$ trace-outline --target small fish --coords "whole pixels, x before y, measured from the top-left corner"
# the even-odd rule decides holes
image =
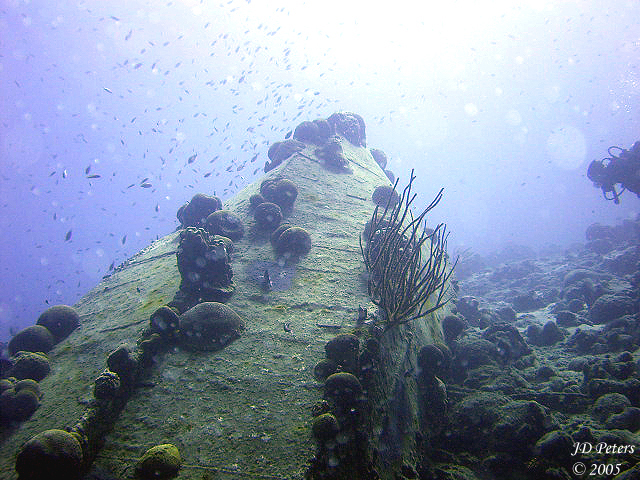
[[[66,233],[65,237],[65,241],[70,241],[70,240],[72,236],[72,230],[70,230]]]
[[[193,155],[189,157],[187,161],[189,165],[190,164],[193,163],[196,159],[197,158],[197,154],[193,154]]]
[[[293,133],[294,132],[290,130],[285,136],[285,139],[289,139],[292,135]]]
[[[159,204],[156,204],[155,209],[156,212],[159,212],[160,206],[159,208]]]
[[[143,188],[151,188],[153,184],[146,182],[139,185]]]
[[[64,169],[62,173],[62,177],[65,178],[67,178],[68,174],[66,169]]]
[[[269,273],[268,269],[266,269],[262,277],[261,284],[263,291],[267,292],[271,290],[273,285],[272,284]]]
[[[127,237],[126,233],[122,238],[121,241],[122,244],[124,245],[126,241]]]
[[[90,165],[86,167],[85,170],[85,174],[88,174],[89,173],[91,169],[91,165]]]
[[[367,318],[367,309],[362,307],[363,306],[359,306],[358,309],[358,313],[357,324],[360,325],[364,324]]]
[[[104,87],[103,88],[105,92],[106,90],[106,92],[111,94],[113,93],[112,90],[108,89],[110,88]]]
[[[101,178],[101,175],[97,174],[91,174],[93,175],[89,175],[85,178],[92,179]]]
[[[290,332],[292,331],[290,322],[285,322],[283,325],[283,330],[286,332]]]

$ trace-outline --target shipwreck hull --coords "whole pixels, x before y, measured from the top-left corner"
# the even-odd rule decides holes
[[[103,440],[95,450],[86,478],[131,478],[137,457],[154,445],[170,443],[179,448],[183,463],[178,479],[229,478],[321,478],[332,473],[319,467],[309,474],[318,447],[311,433],[312,407],[323,399],[323,382],[314,378],[314,366],[325,357],[325,344],[339,333],[368,332],[370,325],[358,325],[359,306],[376,311],[367,294],[366,272],[359,246],[360,236],[375,207],[370,198],[376,186],[391,184],[367,148],[339,139],[351,173],[328,170],[311,144],[290,157],[260,179],[283,177],[295,182],[299,194],[287,221],[310,232],[312,250],[297,261],[278,262],[268,235],[260,232],[255,226],[248,198],[259,191],[260,183],[250,185],[225,202],[225,208],[244,220],[247,232],[235,245],[232,261],[236,290],[227,304],[244,319],[247,326],[240,337],[216,352],[191,351],[177,347],[156,354],[115,420],[105,419]],[[26,440],[47,429],[73,427],[92,405],[94,380],[105,369],[107,356],[124,343],[134,349],[148,327],[151,313],[170,302],[180,287],[181,277],[176,264],[179,231],[153,242],[75,304],[82,325],[50,352],[51,373],[39,383],[44,394],[39,408],[29,420],[5,433],[0,446],[0,478],[15,479],[15,455]],[[403,464],[414,465],[417,455],[416,432],[423,428],[421,399],[416,378],[416,355],[421,346],[442,339],[439,319],[444,309],[426,317],[392,329],[379,336],[380,356],[376,363],[373,383],[364,392],[367,407],[362,429],[366,434],[368,460],[381,478],[393,478]],[[270,270],[272,288],[265,292],[263,271]]]

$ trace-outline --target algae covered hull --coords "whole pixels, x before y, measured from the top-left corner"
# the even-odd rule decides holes
[[[171,443],[179,449],[183,463],[178,479],[227,478],[303,478],[312,464],[317,446],[311,433],[312,407],[323,399],[323,383],[314,377],[314,367],[325,358],[325,344],[338,334],[358,331],[359,306],[375,313],[367,292],[366,273],[360,250],[360,236],[375,207],[370,197],[377,186],[391,183],[367,147],[354,145],[343,136],[336,136],[346,163],[342,170],[326,169],[326,160],[313,143],[306,143],[279,165],[272,165],[263,179],[287,178],[295,183],[299,194],[286,220],[310,233],[312,250],[295,261],[277,255],[267,234],[257,227],[249,198],[260,191],[260,182],[250,185],[223,204],[225,208],[243,221],[246,232],[234,245],[231,261],[235,291],[226,303],[245,321],[241,336],[216,351],[189,350],[176,346],[157,354],[134,389],[92,463],[86,478],[131,478],[136,459],[154,445]],[[40,407],[29,420],[5,435],[0,448],[0,478],[17,478],[14,467],[16,453],[26,440],[47,429],[72,427],[92,403],[94,381],[106,368],[106,357],[124,343],[134,348],[149,327],[150,315],[173,299],[182,282],[175,258],[181,235],[177,231],[151,244],[103,281],[74,306],[81,318],[81,326],[49,353],[51,372],[40,384],[44,393]],[[432,315],[390,331],[379,340],[384,354],[376,369],[375,387],[368,390],[368,417],[361,430],[367,432],[369,449],[376,452],[371,463],[382,478],[388,478],[416,450],[412,434],[419,426],[416,382],[398,381],[421,346],[441,335],[436,315]],[[269,272],[270,287],[265,289],[265,271]]]

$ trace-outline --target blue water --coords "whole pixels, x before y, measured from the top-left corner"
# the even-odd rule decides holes
[[[451,232],[450,249],[487,252],[513,242],[534,247],[583,241],[585,227],[593,222],[611,223],[636,215],[640,201],[628,191],[617,206],[605,201],[585,176],[589,161],[604,158],[608,145],[630,146],[639,136],[640,3],[634,1],[582,2],[441,2],[412,9],[397,5],[375,6],[373,2],[260,2],[256,1],[88,2],[8,1],[0,5],[0,339],[33,322],[49,304],[72,304],[110,270],[156,238],[176,229],[176,210],[196,192],[217,193],[223,200],[261,175],[268,147],[300,123],[344,110],[359,113],[366,121],[368,146],[383,149],[390,159],[389,168],[404,180],[416,168],[417,208],[424,207],[442,186],[446,195],[434,213],[433,224],[445,220]]]

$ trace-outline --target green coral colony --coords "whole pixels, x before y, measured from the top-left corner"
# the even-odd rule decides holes
[[[312,251],[312,237],[306,230],[284,220],[292,215],[299,192],[295,183],[284,175],[282,168],[280,173],[265,180],[250,198],[249,217],[223,208],[222,200],[214,196],[199,193],[177,211],[180,227],[177,265],[182,280],[173,300],[155,311],[135,348],[123,345],[108,355],[106,367],[93,384],[93,400],[80,420],[64,430],[49,429],[31,438],[18,453],[15,467],[21,480],[48,478],[78,479],[86,471],[97,454],[104,436],[153,361],[153,356],[177,346],[199,352],[220,350],[241,336],[246,327],[246,321],[225,303],[234,295],[232,257],[241,254],[234,242],[241,242],[249,230],[251,238],[269,237],[277,264],[294,263]],[[393,186],[381,185],[372,193],[376,208],[366,233],[363,255],[374,282],[370,287],[387,323],[384,329],[367,319],[367,311],[361,309],[356,332],[337,335],[325,345],[326,358],[313,369],[316,379],[324,383],[324,398],[312,407],[311,432],[318,446],[306,475],[309,479],[342,478],[378,478],[372,466],[368,417],[371,407],[367,392],[373,387],[374,373],[381,360],[380,345],[376,335],[407,320],[395,311],[383,309],[392,301],[384,295],[404,295],[410,304],[408,317],[419,318],[417,302],[427,300],[419,285],[403,285],[404,291],[387,291],[378,286],[379,276],[389,269],[383,262],[398,260],[398,255],[388,250],[402,244],[409,250],[419,248],[426,239],[435,239],[436,248],[444,250],[440,237],[403,230],[400,235],[402,208],[408,209],[407,190],[401,198]],[[34,326],[27,327],[12,338],[9,347],[11,366],[4,370],[0,386],[0,418],[4,424],[26,421],[38,407],[42,394],[38,384],[50,371],[47,353],[80,326],[80,318],[71,306],[57,305],[45,311]],[[270,171],[311,145],[319,162],[332,172],[347,173],[351,171],[340,142],[342,137],[357,147],[366,147],[365,126],[361,116],[350,113],[336,113],[328,118],[302,122],[295,130],[292,139],[275,143],[269,149],[265,172]],[[170,443],[151,447],[136,463],[134,475],[142,479],[170,479],[178,474],[183,462],[178,449]],[[438,401],[438,380],[426,367],[441,357],[440,349],[420,351],[425,383],[433,391],[432,397]],[[369,151],[382,170],[386,167],[386,154],[373,148]],[[440,292],[448,278],[439,264],[435,282]],[[415,253],[405,268],[420,269],[420,257]],[[441,293],[436,306],[445,304]],[[395,178],[390,171],[384,171],[389,179]],[[266,270],[264,281],[269,284],[269,274]]]

